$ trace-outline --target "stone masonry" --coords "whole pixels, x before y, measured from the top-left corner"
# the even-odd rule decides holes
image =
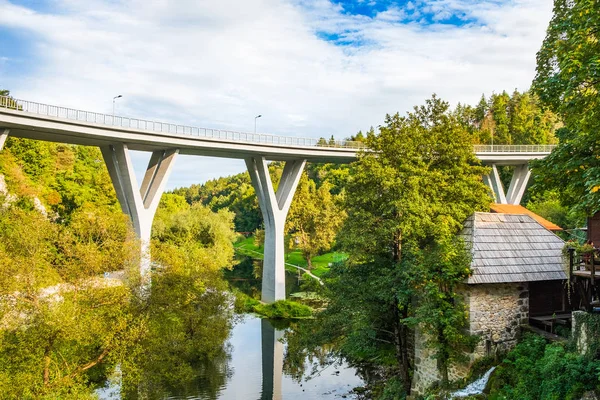
[[[466,285],[463,290],[469,315],[470,333],[479,336],[480,340],[475,349],[469,356],[470,361],[463,365],[453,365],[449,371],[449,380],[458,380],[466,377],[473,362],[486,356],[506,352],[516,345],[518,339],[519,325],[528,323],[529,313],[529,295],[527,283],[501,283],[491,284]],[[420,330],[415,329],[415,349],[412,394],[423,394],[425,390],[436,382],[440,381],[441,376],[437,368],[437,362],[432,351],[425,347],[425,339]]]
[[[472,356],[472,361],[490,355],[506,352],[516,345],[519,331],[519,325],[528,323],[529,313],[529,300],[528,283],[510,283],[473,285],[468,287],[470,329],[471,333],[480,336],[480,341]]]

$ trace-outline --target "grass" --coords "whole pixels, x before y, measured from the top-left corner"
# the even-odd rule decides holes
[[[329,264],[347,258],[347,254],[340,252],[332,252],[313,257],[312,261],[313,269],[310,271],[315,275],[320,277],[329,270]],[[262,254],[264,250],[263,248],[255,245],[253,236],[240,239],[235,245],[241,252],[254,258],[263,259],[258,253]],[[307,263],[299,250],[295,250],[286,254],[285,262],[288,263],[305,268],[307,268]],[[245,252],[244,250],[250,250]]]
[[[237,292],[236,295],[235,307],[237,312],[244,313],[255,313],[270,319],[302,319],[311,318],[313,313],[313,309],[306,305],[290,300],[282,300],[269,304],[263,303],[241,292]]]

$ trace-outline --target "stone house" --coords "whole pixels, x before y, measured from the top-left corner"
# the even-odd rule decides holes
[[[466,220],[461,236],[472,251],[472,274],[462,288],[469,315],[470,333],[480,336],[480,340],[474,352],[469,355],[470,362],[465,365],[455,365],[449,370],[450,380],[456,380],[466,376],[472,363],[480,358],[509,350],[516,344],[521,325],[528,324],[531,311],[538,314],[565,311],[567,306],[563,294],[563,285],[567,277],[564,269],[562,257],[563,240],[546,228],[531,215],[523,214],[509,214],[476,212]],[[440,380],[437,364],[430,351],[424,347],[423,338],[417,329],[415,333],[415,342],[413,388],[414,393],[421,393],[433,383]]]

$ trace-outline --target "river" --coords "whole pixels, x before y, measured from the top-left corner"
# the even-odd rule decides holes
[[[353,388],[364,384],[362,379],[357,375],[356,370],[344,363],[325,367],[313,376],[304,376],[299,382],[284,372],[283,365],[285,346],[279,339],[283,336],[284,330],[275,329],[269,321],[253,315],[245,315],[233,326],[228,343],[229,357],[227,363],[227,377],[216,391],[217,395],[214,398],[214,392],[207,393],[201,388],[185,387],[172,389],[170,394],[164,399],[196,399],[201,400],[216,399],[225,400],[248,399],[319,399],[356,398],[351,392]],[[101,400],[120,399],[118,384],[112,384],[96,392]],[[217,373],[216,368],[210,370]],[[205,377],[209,380],[214,377]]]
[[[352,392],[353,388],[364,385],[363,379],[357,374],[357,370],[342,362],[337,364],[322,366],[317,362],[310,364],[308,356],[305,360],[305,368],[299,368],[306,373],[299,375],[296,367],[294,375],[283,367],[287,349],[282,340],[286,329],[276,329],[270,321],[251,314],[236,317],[224,348],[226,355],[214,360],[208,360],[212,367],[199,369],[199,377],[194,384],[169,388],[157,398],[168,399],[230,400],[239,399],[320,399],[357,398]],[[95,391],[101,400],[121,399],[119,379],[114,379],[103,388]],[[240,278],[239,269],[233,284],[247,292],[261,290],[258,280]],[[298,290],[297,274],[286,273],[288,295]],[[276,327],[282,327],[279,322]]]

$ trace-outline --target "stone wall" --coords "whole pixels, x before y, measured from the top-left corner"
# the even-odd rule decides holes
[[[491,284],[469,285],[462,288],[469,314],[470,334],[478,335],[481,339],[470,357],[470,361],[463,365],[453,365],[449,370],[449,380],[458,380],[466,377],[473,362],[486,356],[508,351],[517,343],[520,324],[528,324],[529,312],[529,295],[527,283],[504,283],[500,284]],[[440,381],[441,377],[437,368],[437,362],[432,351],[425,346],[425,336],[417,329],[415,333],[414,371],[412,389],[412,394],[421,394],[434,383]]]
[[[521,324],[528,324],[529,314],[529,295],[527,283],[504,283],[502,284],[486,284],[469,286],[468,290],[469,304],[470,330],[472,334],[479,335],[481,339],[472,356],[473,361],[488,355],[506,352],[516,345]]]
[[[572,311],[572,337],[575,342],[577,350],[580,354],[593,357],[600,353],[600,335],[597,334],[600,330],[600,314],[590,313],[583,311]]]

